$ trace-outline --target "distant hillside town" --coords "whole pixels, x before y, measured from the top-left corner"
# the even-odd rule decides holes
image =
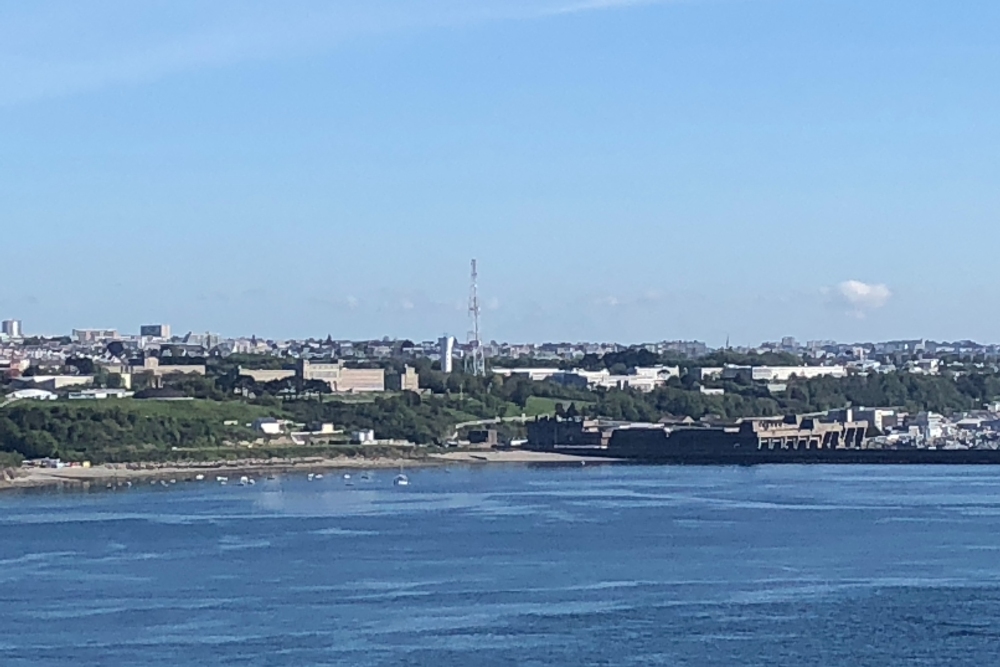
[[[229,337],[208,333],[173,334],[169,324],[141,325],[134,334],[110,329],[74,329],[68,335],[46,336],[27,335],[20,320],[4,320],[0,335],[0,373],[16,387],[56,390],[71,386],[90,387],[98,375],[119,377],[115,388],[131,388],[133,378],[142,376],[155,386],[163,376],[174,374],[205,375],[205,359],[244,355],[275,360],[265,368],[243,368],[245,375],[260,383],[294,377],[325,382],[333,392],[380,392],[389,387],[416,388],[414,375],[403,370],[401,379],[387,380],[383,368],[387,362],[430,362],[436,370],[448,373],[465,369],[476,343],[463,343],[450,336],[418,343],[408,339],[344,340],[331,337],[277,340],[253,336]],[[772,391],[782,391],[790,378],[845,377],[850,374],[905,372],[935,376],[948,367],[960,372],[972,364],[995,369],[1000,355],[1000,345],[968,341],[946,342],[907,340],[866,343],[839,343],[832,341],[810,341],[803,344],[788,336],[777,342],[765,342],[757,346],[714,349],[699,341],[666,341],[633,345],[597,342],[512,343],[491,341],[478,344],[492,372],[554,382],[584,388],[626,388],[649,391],[680,375],[681,365],[694,366],[706,393],[712,393],[712,379],[763,381]],[[699,363],[721,351],[735,361],[742,356],[773,362],[706,364]],[[620,355],[624,361],[609,368],[593,363],[610,355]]]
[[[752,347],[712,348],[700,341],[665,341],[635,345],[612,343],[516,343],[455,340],[451,335],[428,341],[389,339],[354,341],[326,337],[285,340],[188,332],[178,336],[167,324],[142,325],[133,332],[88,328],[54,336],[35,336],[16,320],[6,320],[0,331],[0,451],[33,459],[58,455],[77,460],[161,459],[238,454],[248,447],[262,447],[282,457],[299,447],[399,444],[449,446],[458,442],[508,446],[525,441],[534,419],[569,420],[571,431],[578,423],[603,424],[569,439],[598,438],[609,446],[615,432],[620,444],[639,437],[644,452],[666,438],[674,444],[693,437],[701,443],[713,433],[723,448],[732,434],[741,434],[741,448],[756,442],[761,449],[811,448],[813,440],[866,449],[1000,449],[1000,347],[988,343],[909,340],[872,343],[798,342],[790,337]]]

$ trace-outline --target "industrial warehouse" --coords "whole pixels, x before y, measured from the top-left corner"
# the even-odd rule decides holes
[[[770,463],[954,463],[959,464],[1000,463],[1000,450],[984,448],[948,449],[888,446],[871,436],[871,424],[866,420],[856,419],[850,409],[820,415],[749,418],[728,426],[708,426],[689,420],[673,423],[636,423],[552,417],[541,417],[528,424],[528,447],[534,450],[658,463],[721,464],[748,465]]]

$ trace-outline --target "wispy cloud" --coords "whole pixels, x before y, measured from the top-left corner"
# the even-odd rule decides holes
[[[567,14],[590,11],[613,9],[620,9],[634,6],[656,4],[661,4],[665,0],[580,0],[582,1],[568,3],[548,11],[547,14]]]
[[[607,295],[601,296],[593,299],[592,303],[597,306],[607,308],[631,307],[636,306],[647,307],[653,304],[663,301],[666,297],[662,292],[656,289],[651,288],[645,290],[640,293],[627,296]]]
[[[130,0],[97,0],[88,3],[44,0],[32,3],[16,3],[0,9],[0,106],[151,81],[183,72],[230,66],[240,63],[321,53],[360,38],[439,28],[451,28],[499,20],[527,20],[581,12],[620,9],[638,5],[660,3],[666,0],[419,0],[342,0],[336,3],[306,0],[294,3],[250,4],[233,0],[176,0],[170,3],[137,3]]]
[[[848,315],[861,319],[865,318],[870,312],[884,307],[892,297],[892,292],[887,285],[878,283],[867,283],[854,279],[841,282],[834,288],[825,288],[824,293],[836,307],[845,308]]]

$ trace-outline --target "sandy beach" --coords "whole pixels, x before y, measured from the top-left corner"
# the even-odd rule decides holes
[[[0,490],[56,486],[84,488],[159,480],[181,482],[194,480],[199,475],[213,480],[218,476],[257,476],[283,473],[348,469],[387,469],[455,465],[507,464],[561,464],[578,465],[611,461],[601,457],[581,457],[547,452],[482,450],[478,451],[460,451],[429,455],[422,458],[372,458],[344,457],[330,458],[316,457],[289,459],[250,459],[208,462],[140,464],[107,464],[89,467],[39,468],[7,469],[0,479]]]

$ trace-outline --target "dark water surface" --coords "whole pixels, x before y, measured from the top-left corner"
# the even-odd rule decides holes
[[[411,472],[411,487],[395,488],[387,471],[349,488],[337,474],[309,483],[302,475],[240,487],[203,483],[117,492],[0,494],[0,663],[6,667],[44,665],[474,665],[752,665],[783,666],[1000,665],[1000,468],[779,466],[750,468],[636,467],[533,468],[491,467]]]

